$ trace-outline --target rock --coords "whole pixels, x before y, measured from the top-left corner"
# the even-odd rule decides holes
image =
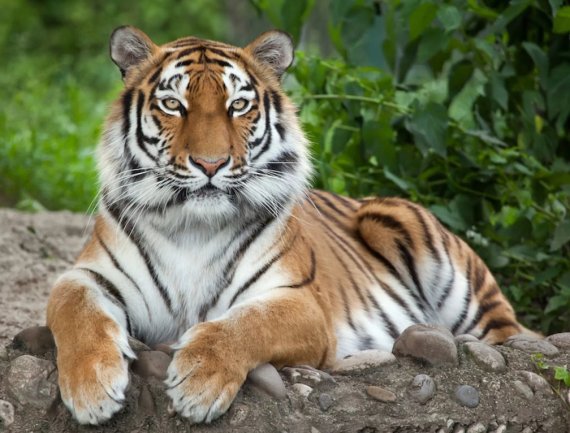
[[[534,433],[534,430],[530,427],[526,427],[520,432],[523,433]]]
[[[131,368],[134,373],[142,377],[147,378],[153,377],[161,381],[166,379],[168,367],[171,361],[170,357],[164,353],[159,351],[143,351],[138,353],[137,358],[132,364]]]
[[[332,406],[333,402],[333,400],[331,396],[327,393],[321,393],[319,396],[318,400],[319,406],[320,407],[322,411],[326,411]]]
[[[480,401],[479,394],[477,389],[469,385],[461,385],[456,388],[455,394],[455,398],[457,402],[466,407],[470,408],[474,408],[478,406]]]
[[[393,352],[396,356],[408,356],[425,361],[432,365],[436,366],[448,364],[457,364],[458,356],[454,338],[450,331],[442,327],[436,325],[416,324],[407,328],[394,343]]]
[[[245,421],[248,416],[249,412],[249,408],[247,405],[239,403],[240,404],[232,404],[229,414],[229,425],[236,426],[241,425]]]
[[[546,338],[546,342],[547,341],[555,346],[560,349],[570,349],[570,332],[565,332],[563,333],[559,333],[551,335],[547,337]]]
[[[507,426],[504,424],[500,425],[493,433],[505,433],[507,429]]]
[[[142,385],[140,391],[138,399],[138,408],[140,412],[146,415],[152,415],[156,413],[156,408],[152,394],[146,385]]]
[[[455,335],[454,339],[457,344],[469,342],[479,342],[480,340],[476,337],[470,334],[461,334],[456,336]]]
[[[506,370],[506,363],[504,358],[499,351],[484,343],[480,342],[467,342],[464,346],[466,352],[471,355],[474,360],[478,365],[487,370],[497,372],[501,372]]]
[[[309,366],[298,366],[296,367],[284,367],[281,371],[291,383],[304,383],[310,386],[314,386],[321,382],[325,382],[336,383],[335,379],[329,374],[323,371],[314,368]]]
[[[465,428],[463,426],[459,425],[458,425],[454,427],[453,432],[454,433],[465,433]]]
[[[9,360],[9,356],[7,350],[4,346],[0,346],[0,361],[7,361]]]
[[[9,402],[4,400],[0,400],[0,432],[4,428],[10,426],[14,421],[14,409],[13,405]]]
[[[533,372],[521,370],[517,372],[517,373],[520,378],[531,388],[534,393],[541,393],[545,395],[552,395],[553,393],[551,386],[545,378]]]
[[[528,400],[532,400],[534,396],[532,389],[525,383],[524,383],[519,380],[515,380],[514,382],[513,380],[513,385],[518,392],[524,397]]]
[[[152,351],[150,350],[152,349],[142,342],[132,337],[128,336],[128,341],[129,345],[134,352],[136,353],[144,351]]]
[[[169,344],[165,343],[161,343],[154,346],[154,350],[160,351],[166,354],[171,357],[173,357],[175,352],[175,350]]]
[[[43,355],[49,351],[55,349],[55,342],[52,334],[48,327],[44,326],[35,326],[23,330],[16,335],[13,340],[12,347],[16,349],[31,355]]]
[[[307,385],[301,383],[297,383],[297,384],[292,385],[291,389],[292,389],[298,394],[306,398],[310,395],[313,390],[313,388]]]
[[[30,405],[36,408],[47,410],[55,400],[58,394],[57,385],[57,374],[55,374],[56,367],[52,362],[34,357],[30,355],[22,355],[14,360],[11,365],[7,375],[8,389],[17,401],[23,405]]]
[[[311,433],[320,433],[320,431],[316,428],[312,426],[311,429]]]
[[[337,360],[332,369],[333,373],[345,373],[373,367],[380,367],[392,365],[397,362],[396,358],[393,354],[389,352],[371,349],[372,350],[364,350],[348,356],[343,359]]]
[[[412,398],[422,404],[427,403],[434,395],[436,391],[436,385],[433,379],[429,376],[425,374],[420,374],[415,376],[408,387],[408,392]]]
[[[477,423],[472,425],[466,430],[466,433],[483,433],[487,432],[487,426],[480,422]]]
[[[541,353],[547,356],[556,356],[559,352],[558,348],[549,342],[535,337],[523,334],[518,334],[508,338],[504,345],[516,349],[532,354],[537,353]]]
[[[286,396],[286,388],[281,377],[274,366],[270,364],[262,364],[255,368],[254,370],[250,371],[247,378],[250,384],[271,396],[278,399],[284,399]]]
[[[385,389],[378,386],[367,386],[366,392],[368,395],[376,400],[383,402],[394,402],[397,398],[395,394],[391,391]]]

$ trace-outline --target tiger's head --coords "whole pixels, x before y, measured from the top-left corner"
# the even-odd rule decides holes
[[[288,35],[278,31],[265,32],[244,48],[192,37],[184,38],[159,46],[140,30],[128,26],[115,29],[110,40],[110,56],[122,72],[125,88],[121,97],[114,105],[106,126],[99,154],[99,164],[103,201],[134,212],[181,213],[206,221],[227,221],[243,212],[254,214],[276,214],[303,195],[311,171],[306,140],[299,126],[295,108],[281,89],[280,77],[293,60],[293,43]]]

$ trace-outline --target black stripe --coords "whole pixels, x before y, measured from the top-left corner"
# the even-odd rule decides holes
[[[141,289],[131,276],[128,274],[120,264],[114,255],[107,246],[95,230],[95,235],[97,240],[111,260],[115,268],[120,272],[132,283],[135,288],[140,294],[142,298],[149,316],[149,320],[152,316],[151,311],[146,299],[142,293]]]
[[[265,123],[266,129],[264,133],[265,141],[261,149],[252,159],[252,161],[256,161],[259,157],[269,149],[270,144],[272,140],[272,127],[270,123],[270,110],[271,108],[269,100],[269,96],[266,91],[263,98],[263,103],[265,111]]]
[[[285,139],[285,129],[282,125],[281,123],[277,123],[274,125],[277,131],[279,136],[282,141]]]
[[[195,63],[195,61],[190,59],[188,60],[180,61],[176,63],[175,67],[185,67]]]
[[[484,314],[489,312],[502,304],[502,302],[498,301],[493,301],[484,304],[480,303],[476,314],[469,324],[462,333],[466,334],[470,333],[479,323]]]
[[[486,270],[483,264],[477,260],[475,262],[475,271],[473,285],[474,293],[477,294],[481,289],[483,285],[485,277],[486,271]]]
[[[439,264],[442,260],[440,254],[435,247],[434,237],[421,211],[414,205],[408,202],[405,202],[407,208],[413,212],[422,227],[423,231],[423,240],[429,250],[431,254]]]
[[[100,273],[88,268],[83,267],[79,267],[79,269],[89,274],[94,280],[98,286],[106,291],[110,295],[120,304],[125,315],[126,320],[127,324],[127,331],[129,335],[132,335],[132,328],[130,318],[127,310],[127,306],[124,298],[121,293],[114,284]]]
[[[274,160],[269,162],[261,168],[271,170],[274,172],[280,172],[282,173],[294,171],[296,167],[296,163],[298,162],[299,158],[298,154],[293,151],[287,151],[282,153]]]
[[[400,221],[389,215],[383,214],[376,211],[372,212],[367,212],[359,215],[359,222],[362,222],[364,220],[372,220],[372,221],[397,232],[405,239],[408,246],[413,249],[415,248],[413,240],[409,232]]]
[[[396,244],[400,254],[400,258],[402,259],[415,286],[419,294],[426,307],[431,305],[427,299],[418,275],[415,265],[415,261],[412,255],[409,250],[400,240],[396,240]],[[400,274],[391,272],[396,278],[400,278]],[[393,269],[396,270],[395,266]]]
[[[469,308],[472,295],[471,281],[472,275],[472,269],[471,258],[469,255],[467,263],[466,275],[467,289],[466,294],[464,298],[462,311],[459,317],[453,325],[451,329],[452,333],[455,334],[463,323],[467,316]]]
[[[149,79],[148,82],[148,84],[153,84],[157,83],[160,76],[162,72],[162,67],[159,67],[152,75]]]
[[[343,304],[343,309],[347,318],[347,321],[352,330],[358,335],[358,331],[353,321],[350,309],[348,305],[348,301],[346,293],[343,286],[339,284],[337,287],[337,292],[340,292],[342,298]]]
[[[142,111],[145,99],[144,93],[141,91],[138,92],[137,109],[137,125],[136,130],[137,142],[140,149],[144,151],[144,152],[151,160],[156,161],[155,157],[148,151],[144,143],[153,139],[144,135],[142,131],[142,120],[141,122],[142,115]]]
[[[282,102],[281,97],[277,91],[272,90],[271,93],[272,100],[275,111],[279,114],[282,112]]]
[[[294,284],[285,286],[282,287],[286,288],[300,288],[306,286],[310,284],[315,280],[316,272],[316,259],[315,254],[313,249],[311,249],[311,265],[310,269],[309,276],[307,277],[299,283]]]
[[[132,102],[133,89],[127,89],[123,95],[122,101],[123,115],[123,126],[122,130],[124,138],[127,139],[130,129],[130,110]]]
[[[343,196],[335,194],[333,194],[329,192],[328,194],[333,196],[341,203],[351,211],[355,212],[358,208],[358,207],[355,203]]]
[[[314,190],[311,193],[320,199],[322,201],[330,208],[339,214],[345,217],[349,217],[345,211],[340,209],[329,199],[325,196],[320,191]]]
[[[502,329],[508,327],[513,327],[519,330],[521,329],[519,325],[512,321],[507,319],[493,319],[488,322],[479,338],[482,339],[492,330]]]
[[[342,259],[336,252],[334,248],[330,248],[333,255],[341,265],[345,272],[345,274],[348,278],[351,285],[353,289],[356,293],[363,307],[366,312],[370,312],[370,309],[360,288],[356,283],[351,273],[346,264]]]
[[[161,283],[148,253],[144,247],[142,241],[131,220],[127,218],[121,218],[121,212],[118,203],[108,204],[105,195],[103,198],[103,204],[113,218],[127,237],[128,237],[138,250],[156,287],[168,310],[172,315],[172,300],[171,300],[167,290]]]

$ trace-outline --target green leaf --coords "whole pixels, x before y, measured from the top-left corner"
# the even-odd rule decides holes
[[[424,106],[416,108],[410,119],[406,123],[406,127],[414,136],[416,147],[425,155],[431,150],[441,156],[446,157],[446,134],[448,125],[447,115],[444,105],[433,102],[430,102]]]
[[[551,242],[550,249],[552,251],[558,250],[570,240],[570,220],[564,220],[558,224],[556,228]]]
[[[461,13],[455,6],[449,5],[441,6],[437,13],[437,17],[447,32],[451,32],[461,27],[462,21],[462,17]]]
[[[436,16],[438,11],[437,5],[436,5],[431,2],[423,2],[421,5],[414,9],[409,19],[410,36],[410,40],[412,41],[419,37],[423,33],[425,29],[429,27]]]
[[[555,17],[554,16],[553,29],[554,33],[566,33],[570,32],[570,6],[565,6],[557,10]]]
[[[567,296],[557,295],[550,298],[544,312],[546,314],[562,309],[567,310],[570,305],[570,300]]]
[[[474,103],[479,97],[484,95],[484,86],[488,80],[481,70],[475,69],[470,79],[459,93],[454,98],[449,108],[449,117],[450,117],[463,125],[467,128],[475,128],[475,122],[472,110]]]
[[[545,88],[547,83],[549,68],[549,61],[548,57],[541,48],[537,45],[531,42],[523,42],[523,46],[532,59],[538,71],[540,79],[541,85]]]

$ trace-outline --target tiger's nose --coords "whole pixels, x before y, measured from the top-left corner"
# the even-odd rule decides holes
[[[195,166],[209,177],[213,177],[220,169],[228,164],[230,160],[229,156],[215,160],[200,158],[195,159],[191,157],[189,159],[191,164]]]

